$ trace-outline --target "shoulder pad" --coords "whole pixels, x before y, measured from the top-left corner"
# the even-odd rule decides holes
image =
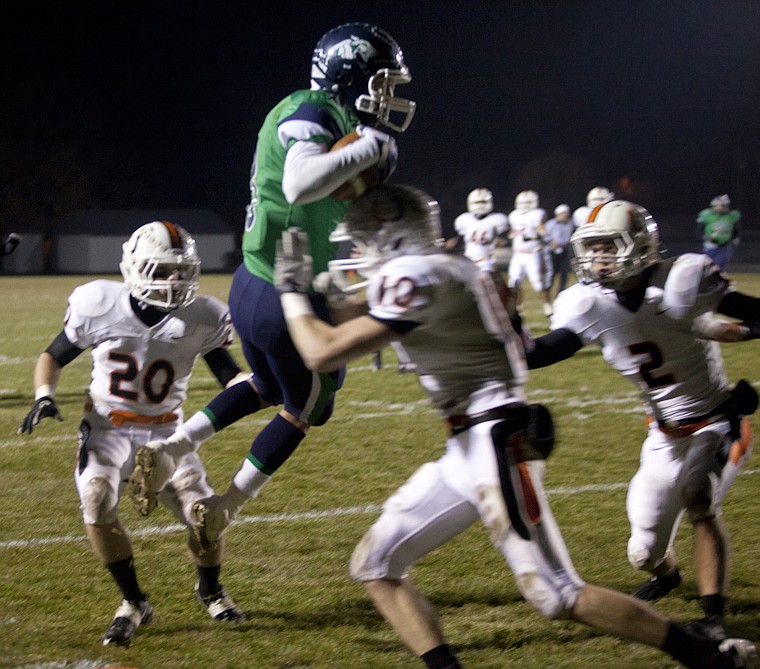
[[[125,287],[124,283],[107,280],[96,280],[76,287],[69,298],[69,307],[81,316],[87,318],[94,318],[107,313],[117,305]]]
[[[698,307],[700,311],[707,311],[716,306],[729,287],[728,279],[708,256],[702,254],[688,253],[675,258],[664,284],[663,291],[662,306],[668,310],[668,315],[673,318],[684,318],[694,309]]]
[[[172,314],[184,320],[192,320],[195,324],[217,327],[219,323],[229,319],[229,310],[226,304],[217,298],[209,295],[198,295],[192,303]]]
[[[553,305],[554,313],[551,320],[551,329],[567,328],[578,334],[586,329],[585,323],[591,320],[591,315],[596,301],[593,289],[589,286],[578,283],[559,293]]]

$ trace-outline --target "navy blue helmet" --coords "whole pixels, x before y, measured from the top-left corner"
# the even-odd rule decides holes
[[[387,32],[373,25],[364,23],[346,23],[333,28],[323,35],[317,43],[313,52],[311,70],[311,88],[328,91],[342,104],[354,107],[363,123],[374,126],[380,124],[402,133],[411,122],[416,106],[413,101],[394,97],[396,85],[410,83],[411,76],[398,43]]]

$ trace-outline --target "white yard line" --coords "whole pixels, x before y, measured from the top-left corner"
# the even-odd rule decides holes
[[[381,505],[374,504],[363,506],[358,506],[297,513],[270,514],[249,516],[241,515],[232,522],[231,526],[268,523],[311,522],[333,517],[363,515],[380,513]],[[11,540],[0,542],[0,549],[15,549],[66,543],[79,543],[87,541],[85,535],[66,536]],[[548,497],[559,497],[587,493],[593,493],[623,490],[628,487],[628,483],[612,483],[608,484],[590,484],[575,486],[565,486],[546,490]],[[164,525],[130,531],[131,536],[151,536],[171,534],[186,531],[185,526],[180,524]],[[741,471],[740,476],[748,476],[760,473],[760,468]]]

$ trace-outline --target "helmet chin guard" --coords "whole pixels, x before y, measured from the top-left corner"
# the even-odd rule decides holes
[[[180,226],[167,221],[155,221],[139,227],[122,246],[123,252],[120,270],[130,293],[136,300],[164,311],[169,311],[189,305],[195,299],[199,286],[200,268],[201,262],[197,253],[194,239]]]

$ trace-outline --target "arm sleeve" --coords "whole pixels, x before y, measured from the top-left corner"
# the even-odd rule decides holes
[[[284,167],[282,183],[283,193],[289,203],[302,205],[322,199],[328,196],[349,179],[369,167],[378,163],[382,149],[378,141],[370,136],[362,136],[361,138],[336,151],[329,151],[325,144],[308,141],[296,141],[287,151]]]
[[[62,367],[71,362],[82,353],[86,349],[79,348],[70,341],[66,335],[65,331],[62,330],[48,347],[45,351]]]
[[[533,346],[531,350],[526,352],[526,359],[529,369],[534,369],[548,366],[569,358],[582,348],[584,344],[580,338],[573,331],[563,328],[559,328],[533,340]]]
[[[211,371],[224,388],[241,370],[232,356],[226,348],[217,348],[210,351],[203,356],[206,363]]]

